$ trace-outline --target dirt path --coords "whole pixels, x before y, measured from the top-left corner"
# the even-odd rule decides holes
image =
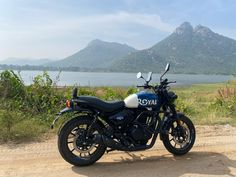
[[[80,176],[99,177],[112,177],[116,176],[123,177],[138,177],[159,176],[161,177],[166,176],[170,177],[185,176],[236,176],[236,127],[224,126],[216,126],[212,127],[202,126],[197,128],[197,139],[194,147],[190,153],[181,157],[175,157],[168,153],[164,148],[160,140],[157,142],[155,147],[150,150],[133,153],[117,152],[112,152],[103,156],[102,159],[92,166],[86,167],[75,167],[67,163],[61,158],[57,149],[56,138],[44,142],[16,145],[0,145],[0,177],[28,177],[32,176],[45,177],[61,176],[66,177]]]

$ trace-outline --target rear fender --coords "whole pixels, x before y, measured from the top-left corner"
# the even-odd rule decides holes
[[[53,129],[55,124],[63,114],[68,113],[74,112],[76,114],[80,113],[93,114],[93,111],[92,110],[80,108],[79,106],[74,106],[72,107],[67,107],[61,110],[57,115],[53,121],[51,125],[51,129]]]
[[[88,117],[89,119],[93,119],[95,118],[90,115],[78,115],[74,117],[72,117],[72,118],[68,120],[63,122],[58,129],[57,134],[59,134],[64,125],[71,121],[73,121],[75,119],[83,118],[84,117]],[[102,129],[106,127],[105,126],[103,122],[99,119],[97,119],[97,122]]]

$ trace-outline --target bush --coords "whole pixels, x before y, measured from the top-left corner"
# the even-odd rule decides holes
[[[31,114],[48,113],[55,113],[58,107],[63,99],[63,96],[57,93],[55,88],[53,88],[53,82],[50,78],[47,72],[44,72],[43,75],[39,75],[34,78],[33,83],[33,84],[28,87],[27,88],[26,96],[23,105],[24,109],[27,109],[27,111],[33,113]]]
[[[186,113],[184,114],[190,115],[194,114],[195,111],[194,110],[190,103],[182,99],[178,98],[176,101],[176,105],[177,107],[176,109],[181,112]]]
[[[227,115],[236,115],[236,88],[230,88],[226,86],[227,87],[218,89],[218,93],[216,98],[212,105],[210,106],[215,109],[222,114],[223,113]]]
[[[126,96],[129,96],[130,95],[138,92],[137,88],[133,87],[132,87],[128,88],[128,89],[126,93]]]
[[[0,141],[16,140],[29,139],[33,139],[38,136],[42,133],[49,129],[49,122],[51,123],[53,117],[55,112],[58,112],[65,100],[64,95],[59,92],[54,86],[52,81],[47,72],[45,72],[41,75],[36,76],[30,86],[25,86],[21,80],[19,75],[17,75],[12,71],[7,70],[0,73],[0,92],[2,104],[0,106]]]
[[[27,140],[31,140],[39,136],[40,133],[42,133],[42,128],[41,123],[37,120],[19,111],[14,111],[9,109],[7,110],[0,110],[0,141],[6,142],[7,141],[12,141]]]
[[[96,95],[93,89],[85,88],[81,88],[81,86],[78,90],[78,94],[79,96],[82,95],[95,96]]]
[[[10,141],[19,142],[33,140],[39,138],[41,134],[47,132],[48,130],[48,126],[37,119],[31,117],[27,117],[21,113],[4,111],[6,112],[1,113],[0,116],[0,142],[6,142]]]
[[[0,73],[0,95],[2,99],[8,98],[12,99],[16,99],[19,100],[23,98],[25,94],[25,87],[23,82],[18,75],[17,75],[11,70],[7,70]]]

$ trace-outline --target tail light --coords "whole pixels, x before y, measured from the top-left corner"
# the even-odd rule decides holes
[[[71,101],[70,100],[66,100],[66,107],[70,108],[71,106]]]

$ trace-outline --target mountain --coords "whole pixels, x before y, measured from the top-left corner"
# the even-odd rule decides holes
[[[63,68],[67,70],[86,71],[110,71],[123,72],[152,71],[158,73],[162,72],[167,62],[171,63],[171,68],[170,72],[175,73],[212,74],[236,74],[236,40],[224,36],[216,33],[207,27],[200,25],[193,27],[189,22],[185,22],[178,27],[167,37],[150,48],[142,50],[137,50],[125,44],[121,44],[114,42],[106,42],[97,39],[90,42],[85,48],[74,54],[64,59],[58,61],[48,62],[48,60],[35,60],[10,58],[0,63],[20,65],[30,64],[31,65],[38,65],[42,64],[44,67],[54,69]]]
[[[214,32],[205,26],[199,25],[193,28],[189,22],[184,22],[169,36],[152,47],[148,49],[143,50],[134,52],[126,56],[121,60],[116,61],[111,67],[113,70],[117,70],[122,69],[122,71],[130,72],[133,71],[146,71],[161,72],[168,61],[171,65],[171,71],[177,73],[195,73],[218,74],[227,74],[236,72],[236,40],[231,39],[227,37],[220,35]]]
[[[0,64],[13,65],[23,66],[24,65],[31,65],[35,66],[47,64],[48,63],[53,61],[55,60],[49,59],[41,59],[25,58],[20,58],[10,57],[4,60],[0,61]]]
[[[96,39],[96,40],[91,41],[87,46],[87,47],[72,55],[62,60],[50,63],[49,65],[59,67],[66,67],[64,66],[70,67],[91,68],[106,68],[110,66],[113,62],[122,58],[126,55],[132,52],[137,51],[134,48],[129,46],[125,44],[121,44],[113,42],[107,42]]]

